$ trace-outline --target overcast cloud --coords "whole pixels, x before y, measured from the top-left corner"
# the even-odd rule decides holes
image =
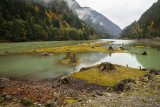
[[[143,13],[152,6],[153,3],[157,2],[157,0],[75,0],[83,7],[90,7],[98,12],[102,14],[108,18],[113,22],[119,26],[123,29],[124,28],[133,22],[133,21],[138,20]]]

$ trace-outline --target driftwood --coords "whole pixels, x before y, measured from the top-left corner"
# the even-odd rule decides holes
[[[98,67],[98,68],[100,71],[101,72],[108,72],[116,70],[116,69],[113,64],[106,62],[105,63],[101,63]]]
[[[111,47],[110,45],[108,50],[110,51],[113,51],[112,45]]]
[[[141,54],[143,55],[147,55],[147,52],[145,51]]]

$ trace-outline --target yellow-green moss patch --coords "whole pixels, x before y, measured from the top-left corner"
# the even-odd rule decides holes
[[[122,50],[118,49],[112,50],[114,51],[109,51],[107,47],[99,47],[101,46],[108,43],[112,43],[114,41],[108,41],[106,42],[97,42],[89,43],[85,43],[74,45],[66,45],[58,47],[53,47],[43,48],[31,50],[26,51],[22,52],[25,53],[40,52],[45,52],[60,53],[64,53],[68,51],[66,50],[70,50],[72,52],[98,52],[113,53],[127,53]]]
[[[71,65],[75,66],[79,64],[79,60],[78,59],[76,63],[70,63],[71,59],[63,59],[59,61],[61,62],[60,63],[67,65]]]
[[[109,86],[113,86],[117,81],[124,79],[132,78],[136,80],[140,77],[138,76],[143,76],[145,72],[138,69],[126,67],[121,67],[115,66],[117,71],[115,72],[103,73],[97,72],[100,71],[96,68],[91,68],[91,69],[80,72],[77,72],[70,75],[70,77],[75,78],[76,78],[86,81],[90,83],[95,83],[101,85]]]
[[[146,46],[136,46],[136,48],[150,48],[152,47]]]

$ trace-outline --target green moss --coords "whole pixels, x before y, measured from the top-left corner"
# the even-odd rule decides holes
[[[160,102],[160,98],[156,98],[155,102],[156,100],[156,102]]]
[[[87,82],[94,83],[101,85],[108,86],[112,86],[118,81],[124,79],[132,78],[136,80],[140,77],[138,76],[143,76],[145,72],[143,71],[141,71],[138,69],[126,67],[121,67],[115,66],[117,71],[115,72],[104,73],[100,73],[97,68],[92,68],[88,70],[86,70],[82,72],[77,72],[70,75],[70,77],[75,78],[76,78],[87,81]]]
[[[64,102],[70,103],[74,103],[76,101],[74,100],[65,100]]]
[[[0,103],[3,103],[4,102],[4,98],[2,97],[0,97]]]
[[[152,47],[146,46],[136,46],[136,48],[150,48]]]

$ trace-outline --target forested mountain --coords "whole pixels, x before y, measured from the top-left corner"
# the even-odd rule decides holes
[[[68,4],[69,6],[73,11],[75,13],[79,16],[79,18],[83,20],[88,24],[94,28],[99,35],[101,35],[101,38],[109,38],[110,36],[111,35],[115,37],[116,36],[120,33],[121,33],[121,31],[120,27],[119,27],[115,24],[112,22],[107,18],[103,15],[88,7],[82,7],[74,0],[65,0]]]
[[[141,17],[139,20],[134,22],[123,30],[121,36],[121,38],[125,38],[138,39],[151,38],[160,37],[160,0],[157,1],[159,2],[154,3]]]
[[[98,38],[98,37],[94,30],[83,21],[80,20],[77,15],[74,14],[69,8],[65,1],[61,0],[0,0],[0,39],[2,40],[17,41],[25,41],[46,40],[83,40],[94,39]]]

